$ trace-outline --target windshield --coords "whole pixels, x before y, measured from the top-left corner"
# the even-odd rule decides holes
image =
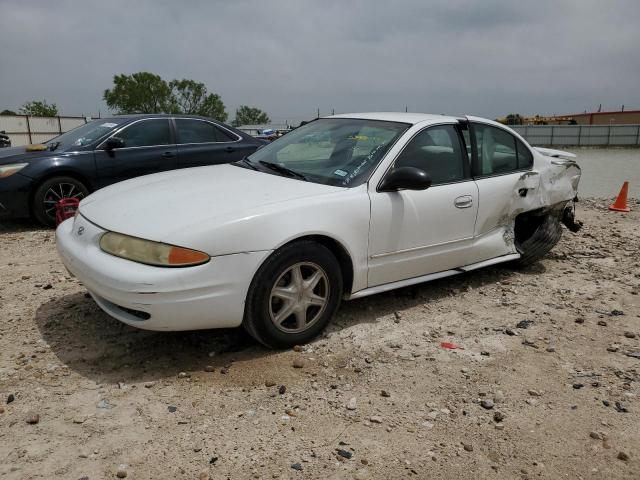
[[[409,128],[409,124],[383,121],[341,118],[316,120],[285,135],[276,141],[260,149],[248,157],[252,164],[266,171],[265,164],[275,164],[283,168],[269,168],[270,173],[285,174],[287,169],[301,177],[313,182],[342,187],[354,187],[366,182],[372,172],[384,155],[400,135]]]
[[[125,120],[113,119],[102,119],[93,121],[69,131],[46,142],[46,144],[52,146],[57,145],[56,149],[65,150],[72,147],[80,147],[88,145],[101,138],[116,128],[116,127]]]

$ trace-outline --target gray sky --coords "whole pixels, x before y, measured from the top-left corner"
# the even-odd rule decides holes
[[[16,109],[27,100],[44,98],[57,104],[62,115],[106,113],[102,92],[112,85],[113,74],[152,71],[166,79],[189,78],[206,83],[209,90],[220,94],[232,119],[236,106],[246,104],[266,110],[274,121],[297,121],[314,116],[318,106],[323,114],[335,112],[405,110],[433,113],[472,114],[493,118],[512,112],[527,114],[561,114],[596,109],[601,102],[604,109],[640,108],[640,0],[446,0],[442,1],[410,0],[220,1],[190,0],[62,0],[50,1],[0,0],[0,108]]]

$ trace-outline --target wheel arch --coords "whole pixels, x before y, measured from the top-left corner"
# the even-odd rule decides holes
[[[44,175],[34,181],[29,192],[29,210],[32,211],[35,193],[42,184],[48,180],[55,177],[64,176],[72,178],[82,183],[88,190],[90,194],[95,190],[89,178],[73,169],[62,168],[49,171]]]
[[[322,245],[328,249],[335,256],[339,263],[343,279],[343,293],[351,293],[353,289],[354,275],[354,266],[352,256],[343,243],[331,236],[320,233],[309,233],[287,240],[278,246],[273,252],[277,251],[285,246],[301,241],[308,240],[313,241]],[[264,260],[266,262],[269,257]]]

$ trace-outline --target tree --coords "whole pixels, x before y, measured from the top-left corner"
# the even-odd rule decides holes
[[[204,116],[213,118],[223,122],[227,120],[228,115],[224,105],[219,95],[212,93],[208,93],[206,86],[202,83],[187,79],[173,80],[169,83],[171,89],[172,101],[172,109],[174,113],[178,113]]]
[[[523,118],[520,114],[516,114],[512,113],[506,116],[506,124],[509,125],[521,125],[525,122]]]
[[[24,115],[36,116],[49,117],[53,117],[58,115],[58,110],[56,104],[48,104],[44,99],[41,101],[36,101],[26,102],[20,109],[20,113]]]
[[[206,86],[202,83],[187,79],[166,81],[159,76],[149,72],[140,72],[130,75],[114,75],[114,88],[105,90],[103,97],[109,108],[116,111],[120,114],[143,113],[169,113],[198,115],[210,117],[223,121],[227,120],[227,114],[224,105],[219,95],[212,93],[208,93]]]
[[[237,126],[249,124],[266,124],[271,121],[267,114],[260,109],[242,105],[236,110],[235,120],[232,123],[233,126]]]
[[[15,112],[11,110],[6,109],[1,112],[0,111],[0,116],[6,116],[13,115],[17,115],[16,112]]]
[[[171,88],[160,76],[147,72],[138,72],[131,75],[115,75],[113,79],[114,87],[104,91],[103,97],[108,107],[120,114],[145,113],[171,113]]]

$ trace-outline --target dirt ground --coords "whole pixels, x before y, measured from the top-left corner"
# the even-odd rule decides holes
[[[259,347],[240,330],[164,333],[147,332],[130,328],[103,314],[57,259],[53,232],[19,221],[0,225],[0,479],[95,479],[124,477],[134,479],[244,479],[248,478],[379,479],[411,478],[436,479],[625,479],[640,478],[640,202],[635,201],[629,214],[608,212],[605,200],[587,200],[579,204],[579,216],[586,225],[576,236],[566,231],[560,244],[547,258],[522,272],[499,266],[345,304],[323,338],[295,350],[276,352]],[[440,342],[453,342],[464,349],[444,349]]]

